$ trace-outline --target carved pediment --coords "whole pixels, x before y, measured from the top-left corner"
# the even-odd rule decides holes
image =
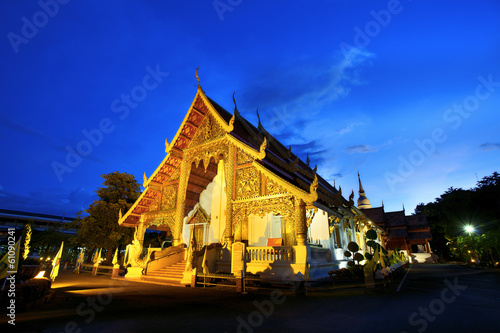
[[[205,117],[200,126],[197,130],[189,146],[191,148],[224,136],[225,132],[223,128],[217,122],[213,116],[209,112]]]
[[[194,208],[194,210],[192,214],[191,213],[188,220],[188,224],[195,224],[210,223],[210,218],[200,205],[201,204],[197,203]]]
[[[271,178],[267,177],[266,178],[266,195],[275,195],[284,194],[288,193],[285,189],[272,180]]]
[[[250,163],[254,160],[253,157],[245,153],[242,149],[238,149],[237,152],[237,166],[242,165]]]
[[[246,168],[236,170],[236,199],[250,198],[260,196],[261,178],[259,172],[254,166]]]

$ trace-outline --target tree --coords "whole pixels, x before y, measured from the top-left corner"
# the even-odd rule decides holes
[[[500,174],[494,172],[491,176],[487,176],[477,182],[476,187],[468,190],[451,187],[433,202],[424,205],[419,203],[415,212],[422,212],[427,215],[431,229],[432,237],[431,246],[436,253],[446,259],[457,259],[471,261],[469,250],[483,263],[494,264],[498,258],[499,243],[496,236],[500,233]],[[465,228],[468,224],[476,229],[473,235],[466,235]]]
[[[132,239],[134,230],[131,228],[120,227],[118,223],[120,209],[125,214],[140,195],[140,187],[134,176],[126,173],[114,172],[113,173],[102,175],[104,187],[101,187],[96,190],[99,199],[94,201],[85,211],[88,215],[82,218],[77,217],[77,223],[80,223],[80,229],[78,233],[78,241],[83,245],[90,249],[99,248],[103,248],[107,249],[107,257],[108,261],[111,259],[112,251],[115,247],[125,245],[130,243]],[[81,216],[82,212],[78,214]]]

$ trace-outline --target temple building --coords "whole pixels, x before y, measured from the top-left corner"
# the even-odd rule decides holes
[[[394,250],[397,248],[405,252],[413,262],[434,262],[437,258],[432,253],[429,242],[432,239],[429,225],[426,216],[422,214],[405,215],[405,210],[390,212],[385,212],[383,203],[381,207],[373,207],[368,199],[362,186],[360,177],[358,172],[359,190],[358,207],[369,219],[380,227],[386,231],[386,238],[384,242],[388,250]]]
[[[330,270],[346,266],[345,249],[350,241],[356,241],[364,254],[366,247],[365,232],[372,228],[376,230],[381,242],[383,230],[375,224],[353,203],[354,191],[347,200],[343,197],[341,189],[331,185],[317,173],[317,168],[302,160],[264,129],[260,121],[256,128],[239,113],[233,96],[235,107],[232,114],[208,97],[198,83],[197,93],[179,129],[170,143],[165,142],[166,155],[151,176],[144,178],[144,191],[125,215],[120,213],[119,224],[124,227],[136,227],[129,275],[158,281],[188,284],[196,270],[238,274],[242,271],[260,275],[262,279],[281,280],[286,273],[295,280],[318,280],[327,277]],[[157,249],[152,258],[142,261],[140,257],[145,229],[160,230],[172,235],[173,247],[162,250]]]

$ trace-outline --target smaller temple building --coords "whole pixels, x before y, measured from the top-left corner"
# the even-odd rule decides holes
[[[359,190],[358,207],[367,218],[383,229],[386,233],[384,242],[388,250],[392,250],[399,249],[405,252],[412,261],[417,262],[434,262],[436,258],[432,253],[429,242],[432,239],[429,225],[425,214],[418,214],[406,215],[404,208],[400,211],[386,212],[383,205],[380,207],[373,207],[366,195],[361,183],[360,177],[358,172]]]

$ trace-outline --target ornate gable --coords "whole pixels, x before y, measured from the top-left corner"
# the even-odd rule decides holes
[[[288,193],[283,187],[279,185],[270,178],[268,177],[265,178],[266,184],[265,189],[265,195],[273,195],[288,194]]]
[[[236,199],[253,198],[257,197],[261,195],[261,176],[259,172],[255,167],[251,166],[246,168],[238,169],[236,171]]]
[[[314,171],[296,157],[291,161],[293,155],[280,144],[273,142],[260,125],[257,129],[238,114],[235,104],[235,111],[232,115],[206,96],[199,85],[198,91],[183,121],[171,143],[165,142],[167,155],[149,178],[145,177],[143,185],[145,189],[139,198],[124,216],[120,216],[119,223],[128,226],[136,225],[143,217],[150,221],[168,217],[173,219],[177,202],[175,198],[186,189],[179,182],[182,162],[189,167],[193,161],[195,168],[187,182],[187,187],[191,186],[190,193],[186,200],[186,213],[192,209],[198,200],[199,190],[206,186],[205,182],[210,182],[217,173],[217,166],[219,159],[228,157],[228,163],[235,172],[227,172],[228,179],[235,183],[232,192],[233,199],[243,202],[251,201],[259,197],[283,197],[292,195],[300,197],[310,204],[318,199],[317,189],[318,181]],[[202,218],[204,212],[200,211],[195,218]],[[326,192],[337,192],[327,187]],[[267,149],[268,140],[271,140],[269,149]],[[309,184],[312,177],[313,181]]]
[[[195,134],[189,146],[191,148],[216,139],[223,137],[225,133],[224,129],[220,126],[212,115],[208,113],[203,120]]]
[[[238,166],[251,163],[254,159],[253,157],[247,154],[241,149],[238,148],[237,153],[237,164]]]
[[[194,211],[190,217],[189,216],[188,224],[197,224],[210,223],[210,219],[198,202],[194,207]]]

